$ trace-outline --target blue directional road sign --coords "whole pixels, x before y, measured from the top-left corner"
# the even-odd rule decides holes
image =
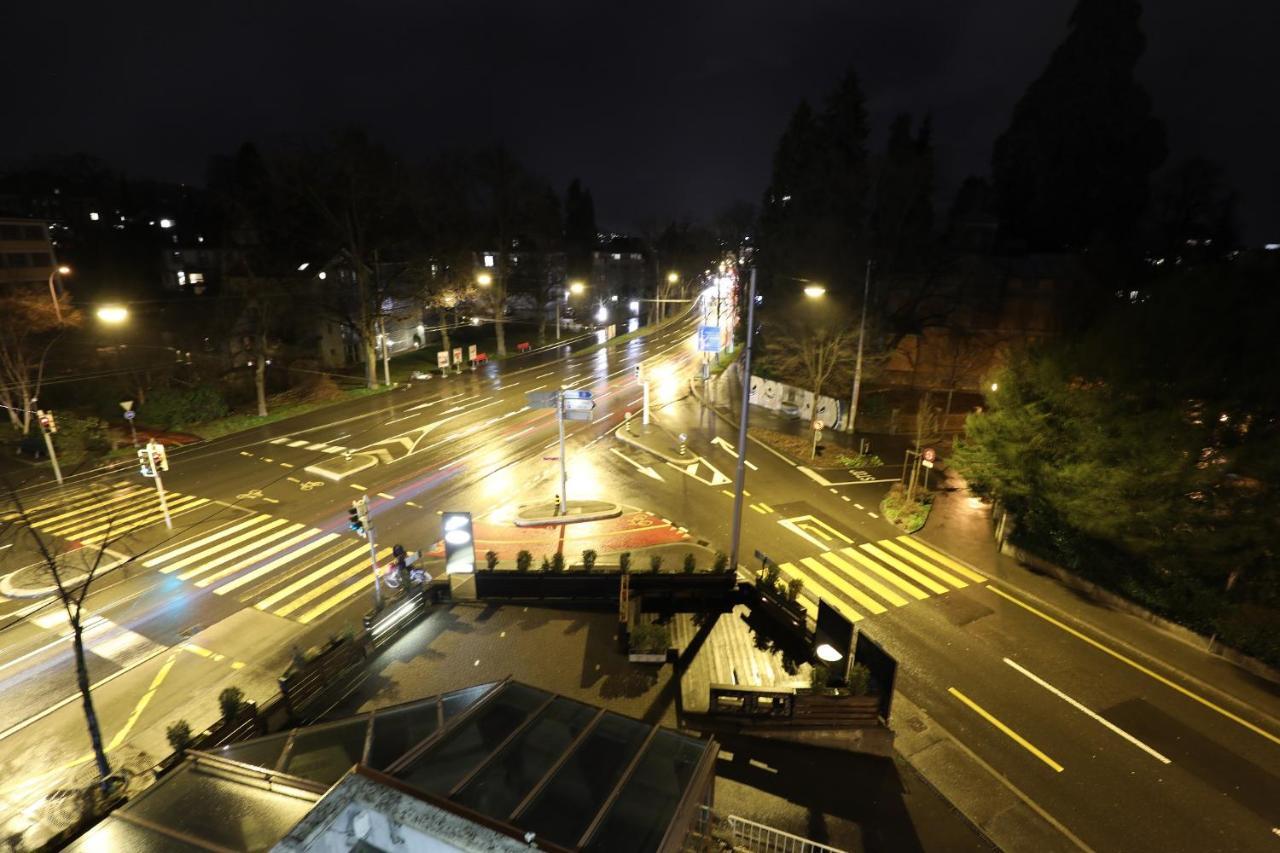
[[[698,351],[717,353],[722,350],[721,329],[717,326],[703,326],[699,328],[698,343]]]
[[[565,390],[561,392],[563,398],[567,400],[574,399],[579,399],[588,400],[593,398],[593,392],[589,390]]]

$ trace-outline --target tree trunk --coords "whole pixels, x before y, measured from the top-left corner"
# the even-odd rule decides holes
[[[255,361],[255,382],[257,401],[258,417],[266,417],[268,413],[265,390],[265,371],[267,359],[266,333],[259,333],[257,340],[257,349]]]
[[[362,347],[364,351],[364,357],[366,380],[366,387],[372,389],[377,387],[377,355],[374,341],[371,336],[366,334],[363,338],[362,343]]]
[[[495,325],[496,347],[498,355],[503,357],[507,354],[505,338],[505,320],[501,315],[501,308],[504,306],[500,306],[495,318]]]
[[[81,625],[78,616],[73,622],[73,646],[76,669],[77,684],[82,698],[83,708],[98,771],[100,779],[104,780],[112,773],[104,749],[99,724],[92,700],[87,667],[85,659]]]

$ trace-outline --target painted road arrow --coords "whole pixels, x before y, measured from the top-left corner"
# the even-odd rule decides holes
[[[711,444],[719,446],[735,458],[738,458],[738,454],[735,448],[731,445],[722,437],[717,436],[713,438]],[[758,470],[757,466],[748,460],[743,463],[752,470]]]
[[[659,481],[665,482],[659,473],[653,468],[649,466],[643,466],[633,460],[615,448],[610,448],[611,452],[634,467],[641,473]]]

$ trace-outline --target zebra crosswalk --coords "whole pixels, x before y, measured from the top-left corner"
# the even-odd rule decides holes
[[[814,557],[803,557],[795,562],[780,563],[778,567],[786,580],[800,579],[813,598],[828,601],[853,622],[922,600],[986,581],[985,577],[959,562],[909,536],[893,538],[825,551]],[[816,616],[817,605],[802,596],[801,601]]]
[[[344,453],[348,448],[323,442],[313,442],[303,439],[298,439],[288,436],[271,439],[268,443],[286,447],[330,454]]]
[[[258,512],[250,517],[227,522],[193,540],[155,551],[142,560],[143,565],[220,596],[233,595],[239,600],[258,609],[308,624],[352,599],[372,586],[371,551],[368,543]],[[392,549],[384,547],[376,552],[379,565],[389,557]]]
[[[156,490],[148,485],[127,483],[109,487],[92,488],[25,508],[23,513],[10,512],[0,517],[0,521],[12,522],[24,518],[29,526],[43,533],[86,545],[98,545],[163,521],[164,513]],[[167,490],[166,503],[170,519],[210,504],[209,499]]]

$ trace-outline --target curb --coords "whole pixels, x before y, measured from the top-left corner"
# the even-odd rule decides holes
[[[1175,638],[1205,654],[1219,658],[1269,682],[1280,684],[1280,671],[1264,662],[1161,616],[1126,598],[1006,541],[998,551],[1014,559],[1021,565],[1037,573],[1048,575],[1067,588],[1088,594],[1096,601],[1120,612],[1140,618]]]
[[[698,458],[696,454],[691,454],[684,456],[671,456],[648,447],[633,436],[624,435],[626,423],[614,428],[614,436],[622,442],[669,463],[677,465],[686,465]],[[664,430],[666,428],[658,427]]]
[[[621,516],[623,509],[621,504],[613,504],[609,508],[598,510],[594,512],[571,515],[559,515],[524,518],[519,517],[517,508],[517,516],[514,521],[515,526],[523,528],[562,525],[608,519]]]
[[[894,697],[893,726],[895,733],[894,749],[928,785],[995,847],[1002,850],[1073,851],[1093,852],[1091,848],[898,691]]]

